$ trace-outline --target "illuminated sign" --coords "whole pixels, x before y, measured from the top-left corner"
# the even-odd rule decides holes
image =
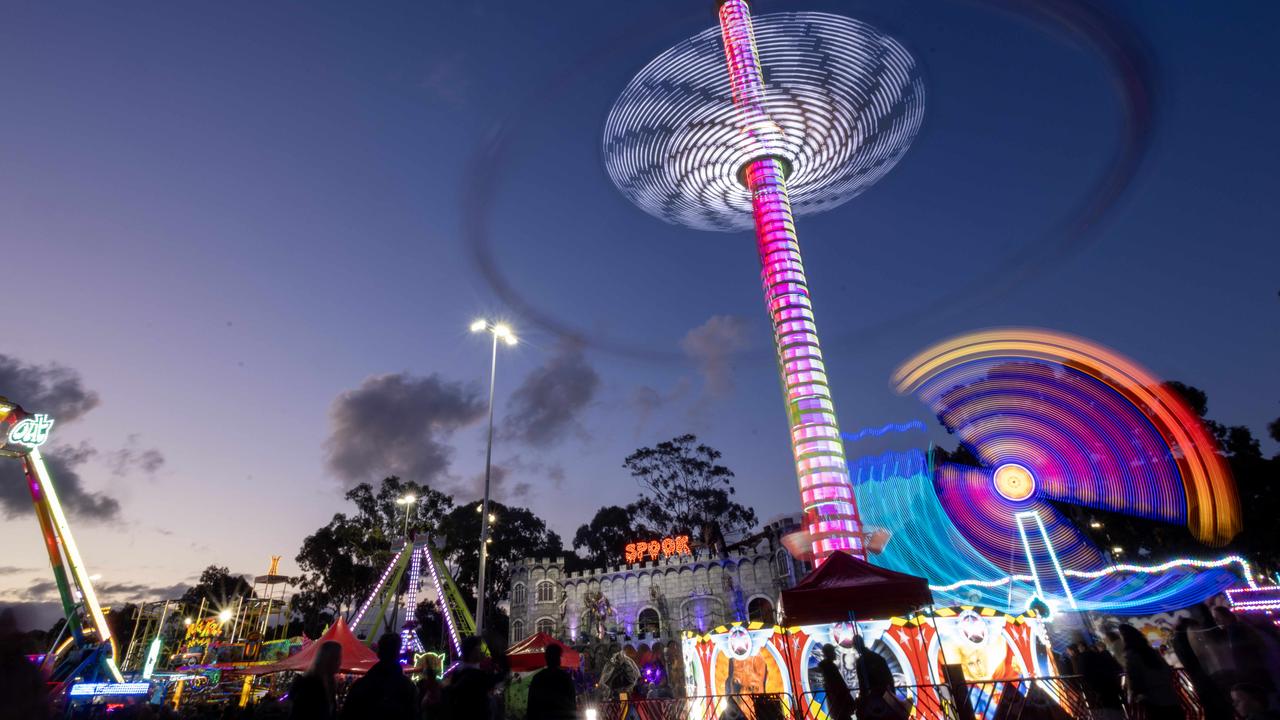
[[[642,541],[627,544],[625,548],[625,559],[628,564],[644,561],[650,559],[667,558],[682,555],[693,555],[689,543],[689,536],[685,535],[667,537],[660,540]]]
[[[69,694],[73,697],[105,697],[146,695],[151,687],[149,682],[134,682],[132,683],[78,683],[72,686]]]
[[[49,432],[55,421],[44,414],[36,414],[18,422],[8,433],[8,443],[24,445],[33,448],[42,444],[47,440]]]

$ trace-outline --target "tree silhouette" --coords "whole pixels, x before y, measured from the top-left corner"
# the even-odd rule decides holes
[[[192,608],[198,607],[203,599],[207,611],[217,612],[231,607],[239,597],[249,597],[253,595],[252,588],[242,575],[232,575],[226,566],[209,565],[202,572],[196,585],[188,589],[181,598],[182,602]]]
[[[592,566],[599,567],[617,563],[617,559],[622,556],[626,543],[635,541],[640,533],[633,520],[638,511],[634,503],[625,507],[615,506],[608,506],[600,508],[590,522],[579,527],[574,537],[573,546],[575,551],[585,550],[587,562]]]
[[[689,534],[693,540],[707,547],[723,545],[725,535],[750,530],[757,522],[754,511],[734,501],[733,471],[718,463],[722,453],[699,442],[694,434],[685,434],[651,447],[640,448],[625,459],[624,465],[641,486],[641,497],[634,505],[638,524],[655,533],[663,535]]]

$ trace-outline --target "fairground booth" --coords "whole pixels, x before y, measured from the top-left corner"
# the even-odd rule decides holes
[[[1038,613],[1031,611],[1015,616],[979,606],[936,607],[926,580],[888,570],[838,551],[794,587],[781,593],[785,625],[751,622],[726,624],[706,633],[687,632],[683,643],[686,698],[690,717],[778,717],[827,718],[827,698],[818,666],[827,643],[835,648],[837,666],[851,690],[857,691],[855,636],[860,635],[868,648],[886,658],[897,682],[904,711],[918,717],[944,717],[954,701],[947,684],[947,665],[969,683],[958,693],[969,696],[969,686],[977,689],[973,699],[983,706],[997,705],[1005,685],[991,680],[1055,675],[1046,635]]]

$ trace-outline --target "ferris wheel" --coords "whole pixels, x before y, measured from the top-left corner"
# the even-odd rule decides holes
[[[1070,505],[1185,526],[1196,539],[1209,546],[1224,546],[1240,529],[1240,511],[1234,483],[1215,442],[1183,400],[1134,362],[1090,341],[1064,334],[1035,329],[998,329],[960,336],[931,346],[905,362],[892,377],[895,390],[919,397],[977,460],[977,465],[946,461],[936,467],[931,478],[938,506],[965,548],[936,548],[936,552],[968,552],[980,566],[995,567],[1004,578],[944,578],[943,592],[1027,585],[1035,596],[1061,607],[1154,612],[1195,602],[1241,581],[1227,566],[1239,564],[1249,582],[1248,568],[1235,557],[1207,561],[1185,559],[1153,567],[1126,564],[1095,544],[1065,511]]]

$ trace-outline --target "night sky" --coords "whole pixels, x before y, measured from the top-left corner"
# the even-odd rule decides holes
[[[629,78],[661,50],[715,23],[710,1],[520,3],[492,0],[462,3],[7,4],[0,8],[0,229],[6,275],[0,394],[60,419],[47,450],[85,558],[108,601],[165,597],[211,563],[260,574],[275,553],[288,573],[302,538],[344,509],[343,488],[395,472],[471,500],[482,472],[488,342],[466,330],[477,315],[508,319],[524,341],[498,358],[498,500],[530,507],[566,539],[602,505],[631,501],[638,490],[620,464],[629,451],[690,431],[719,449],[763,521],[799,507],[752,237],[669,227],[628,204],[604,174],[600,145],[604,117]],[[917,56],[927,82],[924,129],[901,163],[876,187],[842,207],[798,222],[837,406],[845,431],[929,417],[925,407],[887,388],[894,366],[932,341],[991,325],[1032,325],[1084,335],[1208,393],[1211,417],[1260,434],[1280,412],[1280,279],[1276,62],[1280,5],[1141,2],[1110,9],[1146,74],[1127,76],[1095,44],[992,0],[932,0],[908,3],[758,0],[756,13],[801,9],[843,13],[878,25]],[[0,472],[0,604],[47,603],[56,596],[17,463]],[[1134,152],[1140,163],[1084,232],[1066,230],[1117,159]],[[1149,116],[1126,122],[1125,91],[1151,90]],[[544,316],[581,333],[568,338],[537,321]]]

